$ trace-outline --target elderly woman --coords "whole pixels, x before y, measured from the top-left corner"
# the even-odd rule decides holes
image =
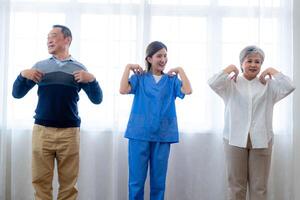
[[[273,68],[268,68],[259,75],[265,56],[264,52],[259,48],[255,46],[248,46],[240,52],[240,60],[242,75],[239,75],[239,69],[234,65],[230,65],[218,73],[207,81],[210,86],[223,100],[225,104],[225,120],[223,133],[225,154],[226,155],[228,186],[228,200],[246,200],[247,184],[249,187],[249,200],[267,200],[267,185],[270,167],[272,150],[273,136],[272,120],[274,104],[288,95],[295,89],[290,78]]]

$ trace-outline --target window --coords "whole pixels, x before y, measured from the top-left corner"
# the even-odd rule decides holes
[[[82,120],[82,128],[89,129],[121,131],[125,129],[129,115],[132,97],[119,95],[118,91],[120,78],[127,63],[135,63],[144,64],[144,56],[145,46],[152,40],[162,40],[168,47],[168,53],[169,61],[167,70],[172,67],[183,66],[193,86],[193,94],[182,101],[177,99],[177,109],[179,126],[182,131],[194,133],[209,133],[221,130],[223,126],[223,105],[221,99],[215,95],[207,85],[207,79],[213,74],[231,64],[239,65],[238,54],[245,45],[254,44],[259,45],[266,52],[266,59],[263,67],[278,66],[280,70],[291,76],[292,70],[291,62],[288,56],[278,56],[289,46],[282,42],[289,39],[284,37],[286,28],[290,23],[290,19],[279,14],[291,12],[282,5],[280,0],[253,1],[245,0],[205,0],[201,1],[195,0],[65,0],[46,1],[13,0],[12,7],[10,36],[10,82],[12,83],[17,75],[22,69],[31,67],[36,61],[49,57],[46,50],[46,37],[53,24],[65,24],[71,28],[74,38],[70,51],[74,58],[83,63],[97,78],[104,92],[104,100],[101,106],[92,106],[85,94],[81,91],[79,109]],[[21,101],[15,100],[10,110],[11,119],[10,123],[18,123],[20,127],[31,127],[31,123],[36,101],[36,89]],[[280,133],[286,127],[291,127],[291,122],[282,120],[281,116],[288,116],[291,109],[289,101],[284,101],[275,112],[275,124]]]

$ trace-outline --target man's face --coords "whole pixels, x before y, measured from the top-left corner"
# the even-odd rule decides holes
[[[61,28],[53,28],[49,33],[47,39],[48,53],[51,54],[56,55],[62,53],[63,53],[68,50],[68,49],[70,42],[70,38],[68,37],[64,38],[64,36],[62,32],[61,33]]]

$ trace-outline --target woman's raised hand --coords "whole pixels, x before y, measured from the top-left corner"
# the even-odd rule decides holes
[[[232,79],[236,82],[237,77],[239,73],[239,72],[238,68],[234,65],[232,64],[230,65],[223,70],[223,71],[229,75],[232,73],[234,73],[232,77],[230,78]]]

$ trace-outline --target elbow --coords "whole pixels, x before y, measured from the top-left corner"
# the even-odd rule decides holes
[[[131,90],[131,88],[130,84],[124,85],[125,84],[121,84],[120,87],[119,91],[121,95],[122,93],[124,95],[125,94],[129,94]]]
[[[96,104],[101,104],[103,100],[103,96],[101,95],[97,100],[95,103]]]
[[[182,90],[182,94],[183,92],[185,95],[189,95],[192,94],[192,90],[189,86],[189,88],[182,88],[181,92]]]
[[[12,94],[13,97],[17,99],[19,99],[23,97],[25,95],[18,94],[18,93],[13,91]]]
[[[102,103],[103,99],[103,97],[102,92],[96,97],[98,98],[91,98],[91,102],[95,104],[99,104]]]
[[[101,104],[103,99],[101,98],[98,99],[93,101],[94,104]]]
[[[188,90],[190,91],[187,91],[186,95],[188,95],[192,94],[192,90]]]
[[[123,94],[128,94],[128,91],[122,88],[120,88],[119,92],[121,93],[119,94],[125,95]]]
[[[192,89],[188,90],[187,91],[186,89],[185,94],[188,95],[192,94]]]
[[[287,94],[289,94],[295,91],[296,87],[293,83],[293,86],[292,84],[289,90],[289,93]]]
[[[295,91],[296,87],[293,85],[289,93],[289,94]]]

